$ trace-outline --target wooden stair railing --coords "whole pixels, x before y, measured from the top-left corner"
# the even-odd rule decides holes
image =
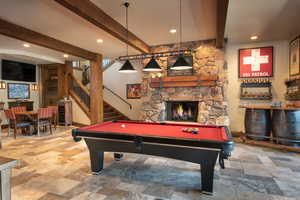
[[[89,119],[90,117],[90,110],[80,98],[73,90],[69,89],[69,93],[70,95],[76,102],[88,117]]]
[[[72,97],[85,113],[90,119],[90,94],[89,89],[84,86],[73,74],[69,74],[68,78],[69,84],[69,93],[71,97]]]
[[[89,89],[82,84],[73,74],[69,74],[69,75],[73,81],[75,81],[78,86],[83,90],[87,93],[85,94],[89,94],[90,93]]]
[[[105,89],[115,96],[116,97],[118,98],[123,102],[129,106],[130,110],[132,109],[132,105],[119,95],[107,87],[108,86],[103,85],[103,89]]]
[[[91,111],[90,113],[90,107],[89,103],[90,93],[89,89],[84,86],[73,74],[69,74],[68,78],[69,84],[69,91],[68,89],[69,94],[89,118],[90,118]],[[104,121],[121,120],[129,120],[129,118],[118,110],[112,106],[108,103],[104,101]],[[130,108],[131,110],[131,106],[130,104]]]

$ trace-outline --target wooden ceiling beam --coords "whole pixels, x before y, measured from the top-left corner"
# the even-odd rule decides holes
[[[81,17],[112,35],[118,39],[124,42],[143,53],[147,53],[150,52],[150,46],[131,32],[128,32],[128,41],[127,38],[127,31],[125,27],[124,27],[118,22],[104,12],[104,11],[89,0],[53,0],[61,5],[70,10],[77,15],[81,16]]]
[[[217,0],[217,19],[216,26],[217,33],[216,44],[217,48],[223,48],[224,46],[224,39],[225,29],[227,13],[228,8],[229,0]]]
[[[2,19],[0,19],[0,34],[30,43],[48,48],[54,50],[68,54],[76,56],[90,60],[96,60],[97,56],[97,54],[64,42],[48,36],[31,30],[26,28],[6,21]]]

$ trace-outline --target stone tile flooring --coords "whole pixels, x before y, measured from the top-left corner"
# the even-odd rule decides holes
[[[124,199],[137,200],[209,200],[213,199],[222,200],[295,200],[300,199],[300,154],[281,152],[265,148],[236,144],[236,148],[231,157],[226,163],[227,168],[223,171],[217,164],[215,176],[213,196],[202,195],[199,191],[201,187],[199,166],[191,163],[159,157],[133,154],[125,154],[125,160],[118,162],[114,161],[112,153],[105,153],[105,168],[100,175],[96,176],[90,174],[88,151],[83,141],[77,143],[73,141],[69,129],[61,128],[51,136],[38,137],[34,136],[19,136],[16,140],[11,138],[4,138],[3,147],[0,151],[0,155],[15,158],[20,160],[18,167],[13,169],[12,186],[12,200],[120,200]]]

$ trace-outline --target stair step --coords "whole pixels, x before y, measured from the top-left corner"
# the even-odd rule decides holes
[[[105,121],[120,120],[127,120],[129,119],[120,113],[120,112],[110,105],[107,103],[105,101],[103,105],[104,109],[104,123]]]
[[[125,118],[121,115],[115,115],[117,116],[108,117],[104,117],[104,121],[108,121],[117,120],[121,120]]]
[[[104,112],[104,117],[108,117],[120,115],[120,113],[115,111],[113,112]]]
[[[104,112],[108,112],[115,111],[115,109],[111,107],[104,107]]]

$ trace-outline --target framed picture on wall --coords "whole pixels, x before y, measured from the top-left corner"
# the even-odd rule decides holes
[[[300,55],[300,36],[298,36],[298,37],[291,41],[290,43],[290,47],[289,64],[289,75],[291,76],[295,75],[299,75],[300,73],[300,61],[299,63]]]
[[[7,89],[8,95],[8,99],[29,99],[30,97],[30,91],[29,84],[17,83],[8,83],[8,91]]]
[[[239,78],[250,78],[269,77],[273,77],[273,48],[272,46],[270,47],[261,47],[253,48],[239,49]]]
[[[126,91],[127,100],[128,99],[140,99],[141,97],[141,84],[127,84]]]

